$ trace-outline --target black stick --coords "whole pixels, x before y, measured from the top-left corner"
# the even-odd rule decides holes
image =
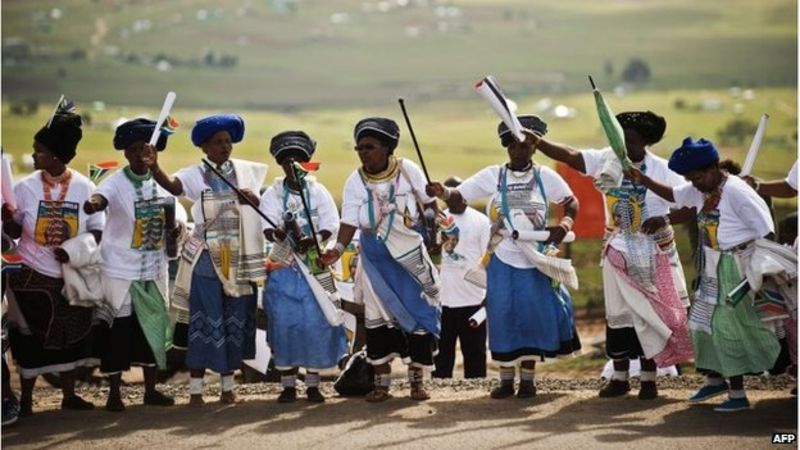
[[[595,90],[597,89],[595,84],[591,75],[588,76],[592,89]]]
[[[322,255],[321,250],[314,227],[313,222],[311,211],[308,205],[303,191],[307,184],[304,179],[300,179],[297,175],[297,170],[292,159],[290,161],[295,181],[299,184],[300,188],[300,195],[305,212],[308,220],[308,224],[312,235],[317,252],[318,257]],[[309,193],[310,196],[310,190]]]
[[[214,174],[221,178],[224,183],[237,193],[240,198],[241,198],[251,207],[266,221],[274,228],[276,229],[280,228],[269,217],[260,210],[258,206],[253,203],[242,191],[235,186],[228,180],[210,163],[205,159],[206,158],[201,159],[201,160],[205,166],[211,170]]]
[[[417,141],[415,135],[413,128],[406,110],[403,98],[398,98],[399,103],[407,125],[414,145],[423,171],[427,182],[430,185],[431,181],[427,171],[425,163],[423,158]]]

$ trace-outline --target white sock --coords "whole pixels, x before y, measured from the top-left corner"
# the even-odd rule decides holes
[[[620,371],[614,370],[614,371],[611,377],[611,380],[626,381],[628,381],[629,376],[629,372],[627,371]]]
[[[203,377],[196,378],[191,376],[189,386],[189,391],[190,395],[202,395],[203,391]]]
[[[742,399],[746,398],[746,394],[744,389],[738,390],[736,390],[730,389],[728,393],[729,393],[729,398],[732,399]]]
[[[719,377],[714,377],[706,376],[704,380],[704,386],[716,386],[723,385],[725,381],[724,380],[723,378]]]
[[[515,376],[515,367],[505,367],[501,366],[499,369],[499,375],[501,384],[513,384]]]
[[[316,388],[319,386],[320,382],[320,377],[319,373],[306,372],[305,383],[306,387],[309,388]]]
[[[535,373],[535,369],[529,369],[520,367],[520,381],[531,381],[531,383],[534,379]]]
[[[295,388],[296,382],[296,376],[294,375],[281,375],[281,383],[283,388]]]
[[[654,371],[641,371],[640,374],[640,381],[643,382],[655,382],[656,380],[656,372]]]
[[[235,384],[234,383],[234,376],[232,375],[225,375],[221,376],[221,388],[222,392],[229,392],[233,390]]]

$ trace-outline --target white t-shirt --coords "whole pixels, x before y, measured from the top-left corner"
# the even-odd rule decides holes
[[[546,228],[545,218],[550,203],[560,203],[574,195],[567,183],[553,170],[545,166],[535,165],[539,170],[541,184],[545,193],[546,201],[542,198],[540,189],[534,177],[534,171],[518,172],[507,170],[506,184],[509,210],[522,210],[536,229],[541,230]],[[500,186],[502,181],[500,177],[502,165],[495,165],[483,169],[463,182],[457,189],[465,200],[469,202],[487,197],[492,197],[490,205],[490,219],[495,220],[501,208]],[[497,247],[495,253],[503,262],[517,268],[525,269],[534,267],[511,239],[506,237]]]
[[[310,231],[307,226],[307,220],[303,203],[299,193],[294,191],[285,189],[283,177],[276,179],[272,185],[261,195],[260,210],[276,224],[282,226],[284,222],[283,213],[287,211],[292,212],[296,218],[298,224],[305,235],[310,237]],[[334,238],[337,234],[339,225],[339,214],[335,203],[329,191],[320,183],[311,178],[306,178],[309,193],[308,200],[315,232],[319,234],[323,229],[329,231]],[[262,219],[263,230],[273,229],[272,225]]]
[[[17,250],[26,265],[41,273],[54,278],[62,278],[61,264],[55,260],[53,248],[58,247],[63,241],[89,231],[102,231],[105,223],[105,214],[97,214],[87,216],[83,211],[83,205],[90,197],[96,186],[87,178],[73,169],[66,196],[61,204],[45,201],[41,171],[37,171],[17,182],[13,190],[19,207],[13,220],[22,226],[22,233]],[[51,200],[57,200],[61,190],[56,186],[51,193]]]
[[[137,195],[137,190],[122,170],[118,170],[100,184],[95,192],[105,198],[108,202],[107,226],[100,247],[103,260],[102,270],[107,276],[128,280],[155,280],[162,276],[166,267],[164,216],[163,207],[158,204],[158,200],[172,196],[151,178],[144,182],[140,190],[141,196]],[[180,214],[176,205],[176,217]]]
[[[393,189],[397,212],[402,213],[407,207],[410,217],[416,217],[418,209],[416,204],[415,193],[421,204],[427,204],[435,200],[426,194],[425,189],[426,183],[424,175],[419,167],[412,161],[402,158],[400,160],[405,176],[399,170],[397,175],[389,180],[377,183],[369,182],[364,182],[357,169],[350,175],[345,183],[343,194],[341,222],[362,229],[370,229],[368,193],[367,188],[372,191],[374,212],[376,224],[380,222],[381,217],[389,214],[391,206],[390,195]]]
[[[762,237],[774,231],[774,227],[769,210],[763,199],[748,185],[737,176],[728,176],[718,205],[719,215],[719,224],[717,230],[717,239],[720,249],[728,250],[736,246]],[[673,189],[676,205],[683,207],[695,207],[698,211],[702,208],[705,196],[690,183],[685,184]]]
[[[485,290],[465,281],[464,277],[467,271],[477,266],[489,243],[491,224],[487,216],[468,206],[462,214],[452,214],[446,209],[445,213],[449,221],[452,216],[456,226],[452,232],[446,233],[447,237],[443,243],[440,275],[441,283],[440,300],[443,306],[453,308],[480,305],[485,296]]]
[[[793,165],[785,181],[790,186],[794,189],[798,191],[798,177],[797,160]]]

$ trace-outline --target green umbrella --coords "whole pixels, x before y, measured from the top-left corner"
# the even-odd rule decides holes
[[[624,169],[628,169],[631,164],[627,154],[623,129],[617,120],[613,112],[604,99],[601,93],[597,88],[591,76],[588,77],[592,87],[598,115],[602,126],[610,145],[614,152],[620,160]]]

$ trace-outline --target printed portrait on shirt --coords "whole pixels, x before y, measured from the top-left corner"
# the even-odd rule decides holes
[[[38,245],[49,247],[58,247],[65,241],[77,235],[79,224],[79,204],[75,202],[59,201],[49,201],[41,200],[39,204],[35,229],[35,239]]]
[[[164,231],[165,215],[162,205],[158,198],[142,200],[134,202],[135,220],[131,248],[139,250],[158,250],[162,248]]]

